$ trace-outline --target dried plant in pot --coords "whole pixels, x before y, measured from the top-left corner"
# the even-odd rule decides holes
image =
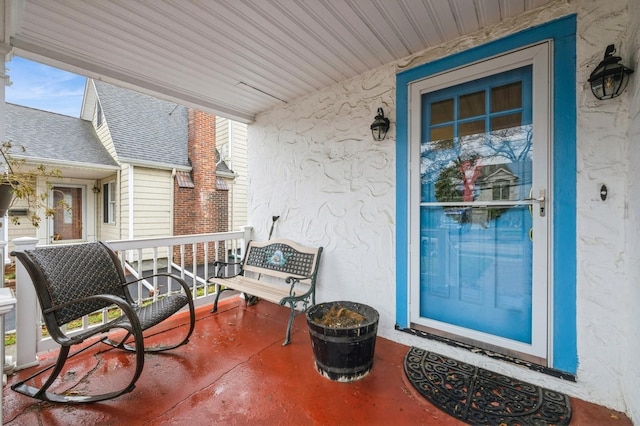
[[[13,224],[20,224],[21,216],[11,215],[11,208],[18,203],[21,207],[25,206],[27,211],[26,218],[35,228],[39,227],[42,219],[52,217],[61,205],[51,206],[48,202],[49,194],[53,186],[51,179],[60,179],[62,175],[60,169],[50,169],[42,164],[28,164],[24,158],[16,158],[11,152],[18,149],[22,154],[26,151],[22,145],[15,145],[10,141],[5,141],[0,146],[0,152],[2,163],[0,167],[2,179],[0,183],[0,217],[4,217],[8,213]],[[46,190],[39,193],[37,184],[41,180],[45,181]],[[63,208],[70,209],[63,201],[61,204]]]

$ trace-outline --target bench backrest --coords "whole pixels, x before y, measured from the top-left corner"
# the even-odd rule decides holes
[[[99,294],[111,294],[122,298],[131,303],[131,297],[126,288],[121,285],[126,279],[115,254],[101,242],[73,245],[44,247],[12,253],[20,260],[31,277],[44,315],[46,324],[49,329],[55,325],[60,326],[111,304],[104,300],[93,300],[60,309],[56,309],[68,302]]]
[[[305,247],[286,239],[276,239],[263,242],[250,241],[248,245],[242,266],[242,270],[267,275],[284,279],[288,277],[293,277],[301,279],[301,282],[314,282],[322,251],[322,247],[315,248]]]

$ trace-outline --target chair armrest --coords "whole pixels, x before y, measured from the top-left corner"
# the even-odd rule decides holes
[[[129,303],[120,297],[110,294],[97,294],[67,302],[47,310],[43,310],[43,313],[52,313],[58,310],[70,307],[79,303],[84,303],[90,300],[105,300],[118,307],[128,319],[131,330],[129,330],[134,336],[136,340],[142,342],[143,337],[142,332],[143,332],[137,315]],[[80,338],[68,337],[58,326],[56,333],[59,339],[64,340],[57,343],[74,344],[85,339],[84,335]],[[96,333],[101,331],[101,328],[96,329]],[[51,332],[52,337],[55,335]]]

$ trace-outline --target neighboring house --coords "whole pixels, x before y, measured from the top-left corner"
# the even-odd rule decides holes
[[[63,178],[54,183],[53,193],[60,194],[70,203],[71,211],[46,221],[37,229],[24,220],[17,225],[7,223],[5,238],[9,241],[20,236],[37,236],[42,244],[64,243],[84,241],[130,239],[228,230],[230,213],[227,198],[236,175],[221,158],[216,146],[216,117],[172,103],[98,81],[87,79],[80,119],[19,106],[7,104],[7,139],[25,148],[24,158],[30,164],[43,164],[61,171]],[[234,123],[225,121],[225,128],[233,128]],[[39,182],[40,191],[45,189],[44,182]],[[246,221],[246,195],[243,199]],[[242,145],[242,141],[234,140],[235,146]]]
[[[120,169],[119,165],[100,142],[90,122],[66,116],[10,104],[6,104],[6,114],[7,118],[6,139],[11,141],[15,147],[12,151],[14,157],[23,158],[31,164],[42,164],[50,168],[56,168],[60,170],[64,178],[54,183],[53,190],[62,193],[69,202],[75,217],[72,227],[65,226],[65,221],[44,220],[36,230],[28,220],[20,221],[20,225],[14,225],[4,218],[4,240],[11,242],[14,238],[28,236],[37,236],[42,244],[52,243],[56,240],[68,242],[77,241],[92,241],[98,239],[100,228],[97,223],[100,217],[98,196],[95,192],[100,181],[117,174]],[[47,190],[43,182],[38,182],[39,191]],[[14,210],[24,210],[25,206],[14,205]],[[24,147],[25,151],[23,156],[18,146]],[[8,251],[12,249],[11,244]]]
[[[102,208],[98,235],[104,240],[138,238],[172,234],[173,176],[175,172],[191,171],[187,149],[188,136],[187,119],[187,108],[98,81],[87,79],[80,118],[92,122],[99,140],[121,167],[119,171],[100,180],[97,184],[101,191],[100,204]]]

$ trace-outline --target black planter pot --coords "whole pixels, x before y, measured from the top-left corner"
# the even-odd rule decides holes
[[[315,358],[316,368],[320,374],[332,380],[346,382],[355,381],[367,375],[372,368],[379,315],[375,309],[363,304],[345,301],[335,301],[315,305],[308,310],[306,316],[311,338],[311,342]],[[360,326],[343,328],[328,327],[318,321],[333,307],[349,309],[364,316],[365,320]]]

